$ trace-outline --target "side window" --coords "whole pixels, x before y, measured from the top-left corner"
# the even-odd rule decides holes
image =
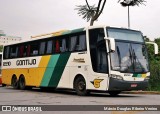
[[[81,33],[78,34],[70,37],[69,42],[69,51],[85,51],[87,49],[86,42],[86,35]]]
[[[41,55],[45,54],[45,48],[46,42],[41,42],[40,45],[39,54]]]
[[[19,57],[23,57],[24,49],[24,45],[21,45],[19,48]]]
[[[55,41],[54,44],[53,48],[54,46],[54,52],[57,53],[63,53],[68,51],[68,41],[66,40],[68,40],[67,36],[62,36],[64,37],[59,37],[54,40]]]
[[[22,53],[23,53],[23,57],[30,56],[30,45],[29,44],[27,45],[22,46],[22,50],[23,50]],[[23,48],[24,48],[25,49],[23,49]]]
[[[10,54],[10,58],[16,58],[18,55],[18,46],[12,46],[11,49]]]
[[[71,38],[70,36],[69,45],[69,51],[75,51],[77,47],[78,36],[72,36]]]
[[[79,44],[78,49],[79,51],[86,50],[86,35],[79,35]]]
[[[54,49],[55,53],[60,53],[60,42],[57,38],[57,40],[55,40],[55,51]]]
[[[53,41],[51,40],[49,41],[47,41],[47,49],[46,54],[51,54],[52,53],[53,45]]]
[[[39,46],[37,42],[32,42],[30,45],[30,47],[28,47],[28,52],[30,52],[30,56],[34,56],[38,55],[39,51],[37,50],[39,50]]]
[[[61,41],[61,45],[60,50],[61,52],[65,52],[68,51],[67,45],[67,41],[64,37]]]
[[[8,59],[9,57],[9,51],[10,47],[8,46],[4,48],[4,59]]]

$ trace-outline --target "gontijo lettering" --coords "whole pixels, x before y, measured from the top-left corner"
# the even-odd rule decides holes
[[[17,66],[30,65],[35,65],[36,63],[36,59],[33,59],[29,60],[31,59],[27,59],[25,60],[17,60],[16,63]]]

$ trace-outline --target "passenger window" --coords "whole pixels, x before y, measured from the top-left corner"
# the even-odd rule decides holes
[[[80,35],[79,38],[79,43],[77,51],[78,50],[79,51],[86,50],[86,35]]]
[[[77,49],[75,48],[79,48],[75,46],[77,46],[78,37],[77,36],[73,36],[71,37],[70,38],[69,47],[69,51],[75,51]]]
[[[4,53],[5,51],[4,55],[4,58],[7,59],[9,58],[9,51],[10,47],[9,46],[5,47],[4,51],[5,49]]]
[[[62,52],[64,52],[68,51],[67,46],[66,39],[63,38],[61,41],[61,45],[60,50]]]
[[[10,58],[16,58],[18,54],[18,46],[12,46],[11,49]]]
[[[50,41],[47,42],[47,52],[45,53],[50,54],[52,53],[52,51],[53,43],[51,39]]]
[[[60,53],[60,45],[59,40],[56,40],[55,45],[55,53]]]
[[[82,34],[83,35],[74,36],[70,37],[69,47],[69,51],[82,51],[86,50],[86,35]]]
[[[22,45],[21,47],[20,45],[19,53],[19,57],[23,57],[24,49],[24,45]]]
[[[23,57],[31,56],[30,55],[30,45],[24,45],[23,53]]]
[[[41,42],[40,45],[39,54],[41,55],[45,54],[45,48],[46,42]]]
[[[30,48],[30,49],[27,50],[29,51],[31,56],[35,56],[38,55],[39,51],[38,53],[38,47],[39,49],[38,43],[35,42],[31,43]]]

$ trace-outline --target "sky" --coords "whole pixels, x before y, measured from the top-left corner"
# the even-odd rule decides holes
[[[33,36],[41,34],[50,33],[55,31],[79,28],[89,26],[89,23],[77,14],[77,10],[73,10],[76,8],[76,5],[83,5],[85,4],[85,0],[0,0],[0,30],[3,30],[7,35],[12,36],[19,36],[23,38],[24,39],[30,39],[31,36]],[[152,40],[155,38],[159,38],[160,36],[160,0],[146,0],[146,5],[137,6],[133,7],[130,7],[131,29],[139,30],[142,31],[143,35],[148,37]],[[126,28],[128,27],[127,16],[127,8],[121,6],[117,1],[119,0],[107,0],[105,7],[102,14],[101,15],[94,25],[104,25],[116,27],[121,27]],[[88,1],[90,5],[97,4],[99,0],[88,0]]]

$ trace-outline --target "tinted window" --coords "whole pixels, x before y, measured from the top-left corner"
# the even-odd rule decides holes
[[[41,55],[45,54],[45,48],[46,42],[41,42],[40,45],[39,54]]]
[[[39,51],[37,50],[39,50],[39,46],[37,42],[32,42],[30,46],[29,44],[30,48],[29,46],[30,49],[27,51],[30,51],[30,56],[34,56],[38,55]]]
[[[47,41],[47,49],[46,53],[49,54],[53,53],[52,52],[53,47],[53,43],[51,39],[50,41]]]
[[[91,59],[92,67],[94,72],[103,73],[108,73],[108,64],[107,53],[106,44],[104,38],[104,30],[102,29],[92,29],[94,30],[90,30],[89,33],[89,42]]]
[[[84,34],[79,34],[81,35],[77,35],[70,37],[69,44],[69,51],[85,51],[86,49],[86,35]]]
[[[8,46],[4,48],[4,58],[7,59],[9,58],[9,51],[10,47]]]
[[[16,58],[18,54],[18,46],[12,46],[10,52],[10,58]]]

